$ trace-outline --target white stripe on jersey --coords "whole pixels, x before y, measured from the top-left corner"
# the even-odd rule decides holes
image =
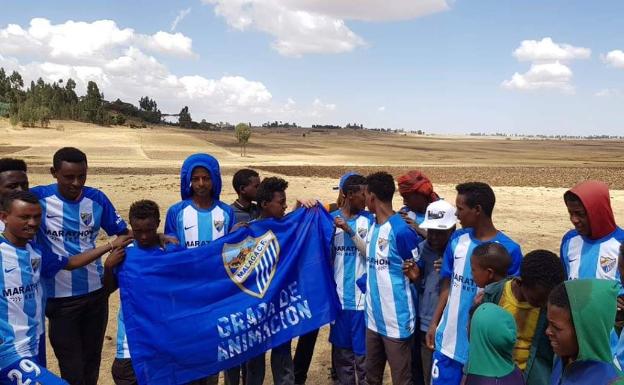
[[[212,221],[211,225],[212,229],[212,240],[216,240],[220,238],[226,234],[225,214],[222,208],[216,205],[211,212],[212,217]],[[220,221],[222,224],[220,229],[216,229],[215,223]]]
[[[183,209],[183,216],[182,223],[185,241],[188,248],[196,247],[193,244],[189,243],[189,241],[193,242],[199,240],[199,229],[198,216],[197,212],[192,205],[188,205],[187,207]]]
[[[617,267],[617,263],[619,255],[620,242],[614,238],[610,238],[609,240],[601,243],[599,253],[597,260],[596,274],[596,278],[603,279],[616,280],[616,275],[618,271]],[[601,262],[601,258],[605,258],[608,260],[615,261],[616,265],[607,272],[602,268]]]
[[[64,216],[63,209],[63,202],[57,196],[53,195],[44,199],[46,207],[45,229],[62,229]],[[60,297],[71,296],[72,272],[67,270],[61,270],[54,276],[54,297]],[[69,253],[65,250],[64,241],[64,236],[61,234],[55,237],[47,237],[53,254],[63,256],[69,256]]]
[[[459,310],[460,306],[462,289],[461,287],[450,288],[450,293],[447,305],[448,311],[445,328],[443,332],[442,345],[440,351],[448,357],[455,357],[455,351],[456,347],[458,326],[463,327],[467,327],[467,325],[458,325]],[[456,248],[453,257],[454,257],[453,274],[463,275],[466,263],[468,259],[467,254],[471,243],[470,234],[466,233],[458,239]],[[454,279],[451,278],[451,284],[453,285]]]
[[[374,269],[377,279],[377,283],[386,331],[389,337],[399,337],[399,326],[396,317],[396,311],[394,293],[393,287],[390,275],[390,266],[388,262],[388,268],[382,271]],[[389,241],[390,238],[390,232],[392,228],[389,221],[379,228],[378,239],[385,239]],[[389,242],[383,250],[379,250],[378,245],[375,245],[376,255],[377,260],[384,259],[389,260],[389,253],[391,246]],[[407,302],[412,302],[411,300]]]
[[[99,262],[89,264],[85,266],[87,273],[87,277],[88,291],[91,292],[100,288],[101,286],[101,279],[97,269],[97,264]],[[79,213],[91,213],[91,218],[90,222],[85,224],[82,218],[79,222],[79,229],[81,232],[91,229],[95,218],[93,216],[94,211],[93,208],[93,201],[90,199],[82,199],[79,205]],[[79,243],[80,251],[83,252],[90,250],[93,246],[87,237],[79,237]]]
[[[567,257],[568,255],[569,269],[569,279],[578,279],[581,262],[581,254],[583,246],[583,238],[579,235],[569,240],[569,243]]]

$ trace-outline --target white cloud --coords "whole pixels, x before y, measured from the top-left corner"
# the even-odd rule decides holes
[[[591,55],[591,51],[589,48],[577,47],[567,44],[556,44],[549,36],[539,41],[535,40],[526,40],[522,41],[520,46],[514,51],[513,56],[520,61],[542,62],[563,61],[568,61],[576,59],[588,59]]]
[[[177,27],[178,24],[190,13],[191,9],[190,7],[185,9],[180,10],[172,23],[170,30],[172,32],[174,32]]]
[[[511,90],[530,91],[542,89],[552,89],[559,90],[565,93],[574,93],[574,88],[571,82],[573,74],[569,64],[572,60],[588,59],[591,55],[591,50],[583,47],[576,47],[569,44],[563,44],[555,43],[549,36],[539,40],[524,40],[517,49],[513,51],[513,56],[519,61],[528,61],[532,62],[529,70],[524,74],[516,72],[509,80],[502,81],[501,86]]]
[[[315,98],[312,104],[312,109],[308,116],[317,118],[325,116],[328,113],[332,112],[336,110],[336,105],[331,103],[325,103],[318,98]]]
[[[612,97],[621,96],[621,92],[617,89],[613,89],[607,88],[606,89],[602,89],[598,91],[594,94],[594,96],[599,97]]]
[[[609,52],[605,55],[602,58],[605,63],[613,67],[618,68],[624,68],[624,52],[621,50],[614,50]]]
[[[203,0],[204,3],[214,5],[215,14],[223,17],[230,26],[241,31],[253,29],[267,33],[275,38],[272,47],[281,54],[285,56],[299,57],[305,54],[334,53],[349,52],[366,44],[363,38],[354,33],[344,21],[348,19],[374,21],[408,19],[448,9],[448,5],[445,0],[406,1],[402,0],[360,0],[356,1],[344,0],[327,1],[323,0]]]
[[[552,89],[559,89],[568,92],[573,92],[573,88],[570,83],[573,74],[569,67],[556,61],[556,63],[532,64],[528,72],[523,74],[515,73],[510,80],[506,80],[502,84],[503,87],[508,89],[523,90]]]
[[[176,75],[155,57],[143,51],[149,50],[156,54],[192,55],[191,40],[180,33],[172,34],[160,31],[152,35],[140,34],[129,28],[120,29],[113,20],[101,20],[90,23],[69,21],[62,24],[53,25],[46,19],[33,19],[28,30],[14,24],[0,30],[0,63],[8,72],[15,70],[21,73],[26,83],[41,77],[47,81],[72,78],[77,82],[79,94],[84,94],[88,81],[95,80],[107,99],[112,100],[118,98],[135,104],[141,96],[148,95],[156,100],[162,112],[175,113],[187,104],[195,119],[203,117],[214,120],[224,120],[231,116],[233,121],[237,116],[244,117],[272,109],[272,96],[268,89],[260,82],[247,79],[241,76],[227,76],[211,79],[198,75]]]
[[[380,106],[379,108],[378,106],[378,111],[381,112],[385,112],[386,108],[385,106]]]

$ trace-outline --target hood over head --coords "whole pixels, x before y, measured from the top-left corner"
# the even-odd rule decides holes
[[[180,188],[182,200],[190,199],[192,197],[191,182],[192,171],[198,166],[206,168],[210,174],[212,182],[212,198],[215,200],[219,200],[222,187],[222,182],[219,163],[216,158],[208,154],[202,153],[197,153],[186,158],[182,165],[180,173]]]
[[[590,239],[599,239],[615,231],[616,227],[614,216],[611,206],[610,200],[609,189],[605,182],[589,180],[578,184],[568,191],[579,197],[587,213],[590,227]]]

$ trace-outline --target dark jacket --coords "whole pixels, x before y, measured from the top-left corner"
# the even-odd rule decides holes
[[[545,333],[547,326],[546,308],[541,308],[529,354],[529,356],[524,374],[526,385],[549,385],[554,359],[554,354],[548,338]],[[499,304],[503,291],[505,283],[512,279],[511,277],[486,286],[484,290],[483,302],[489,302]]]

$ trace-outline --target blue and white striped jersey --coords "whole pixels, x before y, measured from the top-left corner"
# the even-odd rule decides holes
[[[54,257],[60,256],[70,258],[85,251],[93,249],[100,229],[104,229],[109,236],[126,233],[127,229],[126,223],[119,215],[110,201],[102,191],[84,186],[80,199],[76,201],[69,201],[60,195],[56,183],[46,186],[38,186],[31,189],[34,194],[38,196],[43,211],[41,225],[36,239],[39,247],[44,255]],[[61,271],[52,279],[45,279],[46,295],[53,298],[77,296],[86,294],[102,288],[101,280],[103,273],[103,267],[100,258],[87,266],[70,271]]]
[[[582,236],[575,230],[571,230],[563,237],[560,250],[561,257],[568,279],[585,279],[594,278],[601,279],[620,280],[620,275],[617,266],[620,245],[624,242],[624,231],[617,226],[616,230],[602,238],[595,240]]]
[[[120,359],[124,359],[131,358],[129,350],[128,345],[125,326],[123,319],[123,313],[121,303],[120,305],[118,315],[117,340],[116,358]]]
[[[45,328],[44,317],[44,292],[40,282],[40,277],[51,277],[66,266],[68,259],[60,256],[53,258],[43,256],[35,246],[29,243],[24,247],[16,247],[3,237],[0,237],[0,287],[2,294],[0,298],[0,370],[22,358],[36,357],[38,353],[39,339]]]
[[[403,274],[402,265],[404,261],[412,259],[422,268],[422,264],[419,257],[418,244],[422,240],[418,234],[408,226],[399,214],[394,214],[383,224],[374,224],[369,230],[366,243],[368,267],[366,301],[367,323],[368,329],[388,337],[403,339],[410,337],[415,329],[416,310],[412,296],[410,280]]]
[[[208,209],[204,209],[196,208],[191,198],[179,202],[170,207],[167,213],[165,225],[165,233],[177,237],[181,244],[187,248],[192,248],[204,245],[229,233],[234,224],[235,218],[233,210],[230,206],[220,201],[215,201],[212,207]]]
[[[497,242],[504,246],[512,258],[512,265],[508,271],[509,275],[518,275],[522,256],[521,248],[517,243],[500,231],[494,238],[487,241],[481,241],[475,238],[472,228],[457,230],[452,236],[444,253],[442,269],[439,276],[443,279],[448,277],[451,281],[448,301],[436,333],[435,344],[436,349],[446,356],[463,364],[467,363],[468,355],[468,330],[469,312],[478,289],[473,280],[470,260],[474,249],[484,243]]]
[[[365,305],[364,296],[356,284],[357,279],[366,273],[366,262],[365,257],[360,254],[350,236],[341,229],[336,228],[332,244],[334,273],[337,291],[339,299],[344,310],[365,310]],[[346,221],[355,234],[363,240],[366,240],[368,233],[370,227],[374,221],[373,214],[363,211]],[[342,217],[340,210],[337,210],[331,213],[332,218]]]

